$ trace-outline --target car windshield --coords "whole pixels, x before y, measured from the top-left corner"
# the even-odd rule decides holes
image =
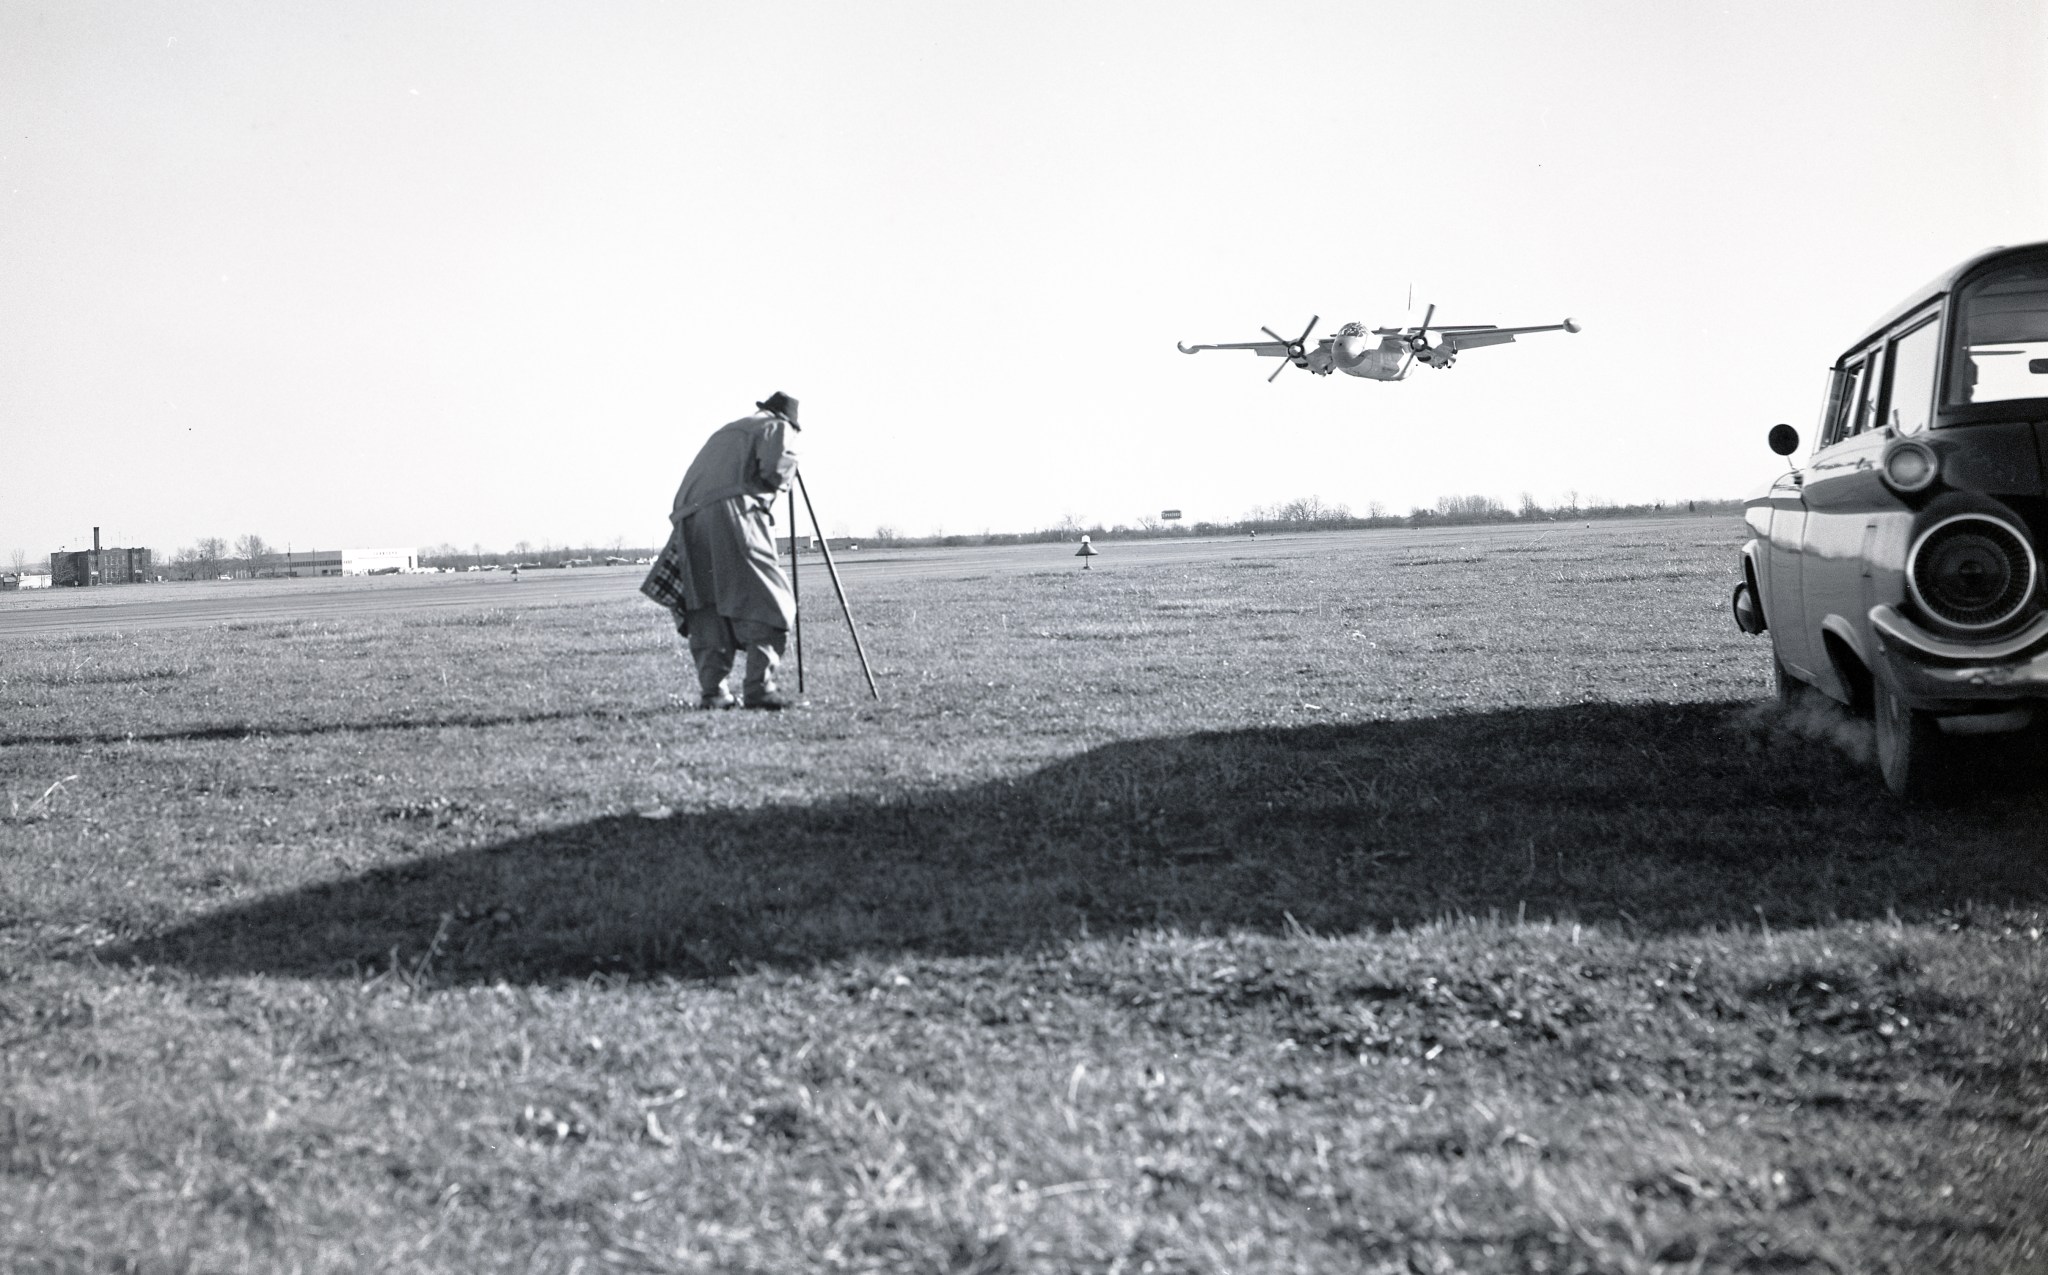
[[[1973,404],[2048,396],[2048,261],[2034,261],[1990,272],[1969,285],[1960,296],[1960,333],[1948,396],[1950,403]]]

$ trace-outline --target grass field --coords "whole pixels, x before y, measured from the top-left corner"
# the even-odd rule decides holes
[[[808,704],[797,712],[704,714],[662,614],[635,598],[0,638],[0,1250],[8,1271],[1919,1272],[2048,1271],[2048,821],[2038,751],[1986,751],[1952,802],[1906,807],[1882,796],[1855,722],[1766,702],[1768,651],[1726,618],[1739,525],[1705,518],[1619,526],[1344,534],[1138,561],[1111,545],[1085,574],[1057,545],[977,558],[967,571],[847,572],[884,699],[870,702],[821,576],[806,575]]]

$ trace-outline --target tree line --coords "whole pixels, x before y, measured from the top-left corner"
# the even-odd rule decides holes
[[[629,546],[621,536],[604,544],[575,546],[565,543],[519,540],[508,550],[487,549],[477,542],[466,548],[447,542],[428,546],[420,550],[419,558],[422,566],[435,569],[464,570],[475,568],[505,568],[514,565],[548,567],[605,563],[609,560],[636,561],[652,557],[660,547]]]
[[[1431,506],[1415,506],[1406,514],[1391,514],[1380,501],[1370,502],[1360,514],[1345,504],[1310,495],[1253,507],[1237,520],[1180,522],[1146,516],[1129,523],[1088,522],[1071,513],[1050,526],[1027,532],[935,533],[909,537],[884,524],[866,542],[878,547],[919,547],[1073,542],[1087,534],[1091,539],[1234,535],[1272,532],[1661,516],[1672,512],[1739,514],[1741,501],[1730,499],[1614,503],[1572,491],[1556,504],[1545,507],[1525,492],[1513,507],[1492,495],[1443,495]],[[417,556],[422,568],[456,570],[526,566],[551,567],[649,559],[660,551],[658,546],[629,546],[619,536],[601,546],[520,540],[504,551],[444,542],[421,549]],[[205,536],[159,564],[158,569],[175,580],[286,575],[285,554],[259,534],[247,533],[230,540]],[[27,556],[15,550],[17,572]]]
[[[221,537],[202,537],[192,545],[175,551],[168,559],[159,562],[158,570],[173,579],[205,579],[234,576],[252,576],[275,573],[282,565],[278,551],[257,533],[246,533],[231,542]]]
[[[1556,505],[1544,506],[1526,492],[1514,507],[1495,497],[1483,495],[1446,495],[1431,506],[1414,506],[1406,515],[1390,513],[1381,502],[1371,501],[1361,515],[1342,502],[1326,501],[1314,495],[1254,507],[1238,520],[1178,522],[1143,516],[1131,523],[1088,522],[1071,514],[1049,527],[1022,533],[947,534],[941,530],[922,537],[902,536],[889,526],[878,527],[872,542],[878,547],[917,547],[1072,542],[1087,534],[1092,539],[1240,535],[1287,531],[1338,530],[1576,519],[1585,520],[1660,516],[1675,513],[1739,514],[1743,502],[1733,499],[1697,499],[1673,502],[1615,503],[1596,497],[1584,499],[1574,490]]]

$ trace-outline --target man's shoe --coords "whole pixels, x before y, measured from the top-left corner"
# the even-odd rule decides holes
[[[790,702],[777,692],[771,690],[748,694],[743,701],[744,708],[778,711],[790,706]]]
[[[733,709],[737,702],[729,692],[721,692],[715,695],[707,694],[700,699],[699,709],[710,711],[725,710]]]

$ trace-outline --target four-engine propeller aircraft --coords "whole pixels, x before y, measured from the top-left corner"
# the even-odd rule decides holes
[[[1190,345],[1175,343],[1182,353],[1191,354],[1205,350],[1250,350],[1260,356],[1285,359],[1268,379],[1270,384],[1289,364],[1325,377],[1334,370],[1362,378],[1390,381],[1402,380],[1415,360],[1438,369],[1450,367],[1461,350],[1512,342],[1517,335],[1556,330],[1577,333],[1581,327],[1569,317],[1559,324],[1509,328],[1487,325],[1434,325],[1434,305],[1430,306],[1421,325],[1407,328],[1367,328],[1351,322],[1311,346],[1309,342],[1320,316],[1313,317],[1299,338],[1290,341],[1263,327],[1271,341]],[[1437,343],[1430,343],[1430,333],[1437,333]]]

